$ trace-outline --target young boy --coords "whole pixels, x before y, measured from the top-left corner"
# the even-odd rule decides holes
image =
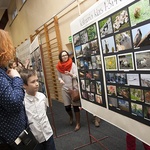
[[[39,146],[44,148],[44,150],[56,150],[54,141],[53,136],[53,132],[50,124],[46,113],[47,107],[47,99],[45,95],[43,93],[39,92],[38,93],[39,84],[38,80],[37,73],[35,70],[23,69],[20,74],[22,79],[23,79],[25,92],[25,99],[24,97],[25,107],[29,123],[33,123],[30,126],[31,130],[35,137],[38,141],[40,143]],[[41,150],[40,147],[39,149]]]

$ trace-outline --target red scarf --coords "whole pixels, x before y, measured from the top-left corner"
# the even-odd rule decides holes
[[[72,67],[72,59],[70,58],[69,57],[68,61],[64,62],[60,62],[60,60],[56,66],[57,70],[62,73],[63,73],[64,75],[65,71],[70,71]]]

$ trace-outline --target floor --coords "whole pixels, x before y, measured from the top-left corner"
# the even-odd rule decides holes
[[[55,100],[53,100],[52,103],[52,109],[48,109],[48,116],[50,120],[54,133],[54,137],[56,148],[58,150],[78,150],[76,149],[85,150],[126,150],[126,142],[125,137],[126,139],[126,133],[118,128],[114,126],[103,120],[101,120],[100,125],[100,127],[95,127],[93,121],[93,116],[89,113],[84,110],[81,111],[81,128],[79,131],[75,132],[74,133],[75,123],[71,126],[69,124],[69,118],[66,112],[62,103]],[[135,150],[144,150],[143,146],[141,141],[137,140],[136,139],[137,149]]]

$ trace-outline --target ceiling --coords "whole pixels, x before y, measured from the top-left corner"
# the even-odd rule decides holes
[[[8,8],[9,5],[11,0],[0,0],[0,10],[4,10]]]

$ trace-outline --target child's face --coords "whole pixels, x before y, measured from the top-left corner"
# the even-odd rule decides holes
[[[39,85],[38,79],[37,75],[36,75],[29,77],[28,80],[27,84],[29,85],[24,85],[24,87],[26,90],[27,94],[34,96],[35,96],[37,91],[38,91]]]

